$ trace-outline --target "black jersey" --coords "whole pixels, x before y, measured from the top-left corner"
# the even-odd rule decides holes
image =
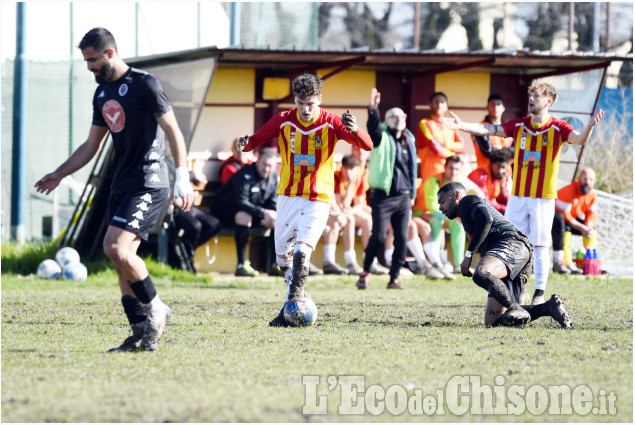
[[[164,157],[165,147],[165,137],[159,136],[157,119],[172,109],[161,85],[157,78],[151,74],[131,67],[122,77],[115,81],[99,85],[93,97],[93,125],[110,128],[115,150],[115,167],[111,191],[115,193],[125,192],[143,187],[150,188],[169,188],[169,179]]]
[[[234,174],[230,178],[221,188],[214,198],[211,209],[212,214],[219,211],[231,212],[232,216],[238,211],[244,211],[253,216],[262,217],[264,213],[264,209],[276,210],[277,206],[277,190],[279,182],[279,175],[273,171],[268,178],[262,178],[257,170],[257,163],[252,163],[244,166]]]
[[[459,214],[463,226],[471,241],[470,246],[468,248],[471,252],[476,250],[481,253],[487,252],[490,246],[500,237],[504,235],[516,235],[518,232],[511,222],[499,212],[484,199],[474,195],[467,195],[460,200],[459,205]],[[474,246],[477,242],[481,233],[489,222],[488,215],[491,217],[491,225],[487,235],[480,246]]]

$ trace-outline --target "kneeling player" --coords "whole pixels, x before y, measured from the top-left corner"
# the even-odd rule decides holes
[[[461,264],[461,271],[464,276],[472,276],[469,269],[473,253],[479,251],[481,258],[474,272],[473,281],[489,293],[485,313],[485,325],[490,326],[507,326],[522,325],[543,316],[550,316],[564,328],[571,328],[572,324],[561,297],[554,294],[549,301],[536,305],[520,305],[518,301],[520,293],[532,271],[532,248],[527,237],[521,233],[502,215],[484,199],[471,195],[467,195],[464,186],[459,183],[454,182],[444,185],[437,194],[440,211],[451,219],[459,217],[471,241]]]

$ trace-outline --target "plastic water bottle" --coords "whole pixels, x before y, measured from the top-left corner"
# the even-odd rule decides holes
[[[580,249],[577,253],[577,259],[582,260],[584,260],[585,256],[585,254],[584,250]]]
[[[584,262],[583,273],[584,275],[588,275],[592,273],[591,268],[591,263],[592,251],[589,247],[586,251],[584,258]]]
[[[592,274],[595,275],[599,275],[600,273],[599,261],[599,257],[596,249],[592,249]]]

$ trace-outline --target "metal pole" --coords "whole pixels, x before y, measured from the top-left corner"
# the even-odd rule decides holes
[[[236,2],[232,2],[230,6],[230,46],[234,46],[240,44],[240,33],[241,7],[240,3]]]
[[[138,57],[139,55],[139,41],[138,43],[139,35],[139,11],[140,5],[137,1],[135,4],[135,56]]]
[[[197,47],[201,48],[201,6],[200,2],[197,2]]]
[[[600,2],[594,3],[593,11],[592,34],[592,48],[593,52],[600,52],[599,32],[600,34]]]
[[[73,57],[74,49],[73,45],[74,35],[73,25],[74,21],[73,16],[73,2],[69,2],[70,8],[70,49],[69,54],[70,58],[69,81],[69,156],[73,153],[74,149],[74,73],[74,64]],[[73,189],[69,187],[69,203],[74,205],[74,196]]]
[[[609,1],[606,4],[606,28],[605,47],[605,51],[608,52],[609,51],[611,47],[610,30],[610,13],[611,15],[610,9],[611,5]]]
[[[27,64],[25,54],[26,22],[26,3],[20,1],[17,5],[16,24],[16,53],[14,67],[13,121],[12,169],[11,190],[11,237],[22,245],[25,241],[25,227],[24,223],[26,191],[26,169],[25,162],[27,118]]]
[[[421,5],[419,1],[414,4],[414,20],[413,43],[413,48],[419,49],[420,41],[420,21]]]
[[[573,45],[574,22],[574,2],[570,2],[569,5],[569,18],[568,39],[568,49],[572,51],[574,50]]]

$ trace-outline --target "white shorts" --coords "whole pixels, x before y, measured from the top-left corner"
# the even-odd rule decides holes
[[[550,199],[510,196],[507,205],[505,216],[517,229],[528,237],[530,242],[534,246],[551,246],[551,230],[553,222],[555,210],[555,199]]]
[[[277,202],[275,228],[275,248],[277,256],[285,256],[294,249],[294,245],[298,242],[303,242],[310,245],[314,250],[322,235],[327,222],[330,210],[330,204],[320,201],[312,201],[303,197],[290,197],[282,195],[278,195]]]

